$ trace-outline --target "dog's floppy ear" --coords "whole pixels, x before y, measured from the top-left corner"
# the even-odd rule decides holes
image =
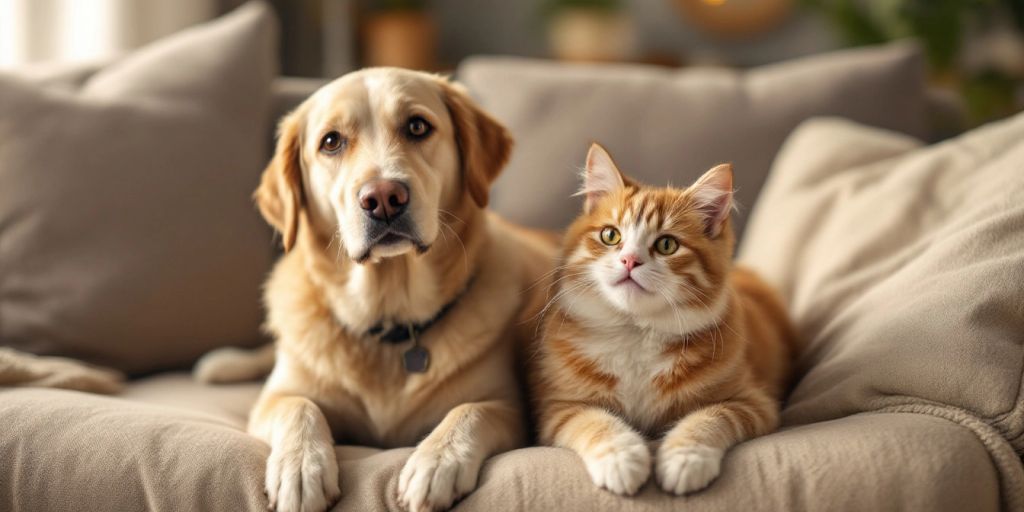
[[[513,141],[511,135],[504,126],[475,104],[463,86],[444,79],[440,79],[444,100],[454,125],[455,136],[459,151],[464,183],[469,193],[477,205],[483,209],[488,203],[490,186],[500,173],[511,152]]]
[[[262,215],[282,236],[282,242],[286,252],[294,246],[297,234],[300,210],[303,205],[302,173],[300,162],[300,114],[292,113],[282,120],[278,129],[278,139],[274,156],[263,172],[260,184],[254,194],[254,198]]]

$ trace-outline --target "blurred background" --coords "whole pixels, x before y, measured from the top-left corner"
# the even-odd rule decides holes
[[[439,71],[451,70],[465,57],[477,54],[501,54],[578,61],[638,62],[671,67],[706,65],[745,68],[831,50],[907,38],[919,39],[928,54],[932,84],[962,96],[973,124],[1005,116],[1024,107],[1024,0],[273,0],[273,4],[283,24],[281,71],[292,76],[331,77],[364,65],[393,65]],[[0,0],[0,70],[38,61],[95,61],[109,58],[198,22],[211,19],[238,6],[244,0]]]

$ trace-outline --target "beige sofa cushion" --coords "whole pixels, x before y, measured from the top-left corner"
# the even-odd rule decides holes
[[[271,237],[249,199],[264,162],[270,111],[270,85],[275,73],[275,24],[269,7],[257,1],[218,21],[180,33],[80,78],[41,73],[0,74],[0,343],[30,352],[70,356],[136,373],[186,365],[209,349],[225,344],[247,344],[260,340],[259,287],[273,257]]]
[[[970,430],[944,420],[918,414],[863,414],[833,421],[791,428],[738,446],[726,456],[721,477],[706,491],[684,498],[672,498],[649,482],[635,498],[621,498],[594,487],[578,457],[564,449],[527,448],[496,456],[484,465],[478,489],[458,504],[455,511],[546,510],[589,512],[597,510],[650,511],[831,510],[841,503],[844,510],[996,511],[1000,506],[1000,478],[983,446]],[[0,475],[0,510],[15,512],[45,510],[52,512],[89,510],[210,511],[232,510],[265,511],[266,499],[261,489],[267,446],[243,433],[246,412],[259,391],[256,384],[210,388],[195,383],[186,375],[165,375],[131,383],[119,399],[56,390],[22,389],[0,390],[0,415],[6,422],[0,433],[0,460],[9,461]],[[395,498],[397,475],[412,449],[381,450],[341,445],[336,450],[340,465],[341,499],[333,511],[400,511]]]
[[[737,198],[744,211],[753,205],[773,158],[790,131],[809,116],[836,115],[922,137],[926,131],[925,85],[922,58],[915,46],[899,45],[852,50],[801,59],[742,72],[722,69],[688,68],[676,72],[654,67],[615,65],[576,65],[511,58],[472,58],[460,65],[457,75],[488,110],[510,127],[518,143],[508,166],[492,192],[492,206],[510,219],[537,227],[562,228],[580,212],[579,198],[569,198],[578,188],[577,174],[592,140],[606,145],[624,170],[648,183],[688,185],[713,165],[727,160],[734,163]],[[735,225],[742,234],[745,216],[739,216]]]
[[[927,149],[902,136],[834,119],[810,121],[797,130],[783,148],[752,218],[740,259],[781,287],[807,349],[799,365],[804,375],[792,394],[783,419],[790,424],[807,424],[871,410],[903,410],[935,415],[969,426],[984,440],[998,462],[1023,475],[1017,454],[1024,454],[1024,264],[1024,118],[1022,114]],[[1018,487],[1016,504],[1024,507],[1024,487]]]

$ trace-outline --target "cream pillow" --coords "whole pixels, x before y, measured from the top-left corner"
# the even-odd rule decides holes
[[[928,148],[907,137],[837,119],[812,120],[804,124],[786,141],[751,219],[740,260],[758,270],[782,289],[806,348],[799,366],[803,374],[783,414],[786,424],[818,422],[865,411],[899,411],[929,414],[956,421],[976,431],[999,465],[1012,464],[1014,450],[1024,455],[1024,383],[1024,118],[1024,114]]]

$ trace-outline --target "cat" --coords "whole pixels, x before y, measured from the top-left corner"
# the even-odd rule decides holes
[[[679,495],[703,489],[718,476],[725,451],[735,444],[774,431],[779,423],[780,405],[797,345],[784,306],[774,291],[750,270],[732,267],[734,237],[730,224],[732,201],[732,168],[728,163],[714,167],[687,189],[659,188],[643,185],[622,174],[605,149],[594,143],[587,156],[583,187],[584,211],[566,232],[562,256],[554,281],[555,291],[542,323],[531,384],[540,443],[571,449],[580,455],[595,485],[618,494],[633,495],[650,477],[653,461],[647,440],[659,436],[663,439],[653,459],[656,480],[664,491]]]

